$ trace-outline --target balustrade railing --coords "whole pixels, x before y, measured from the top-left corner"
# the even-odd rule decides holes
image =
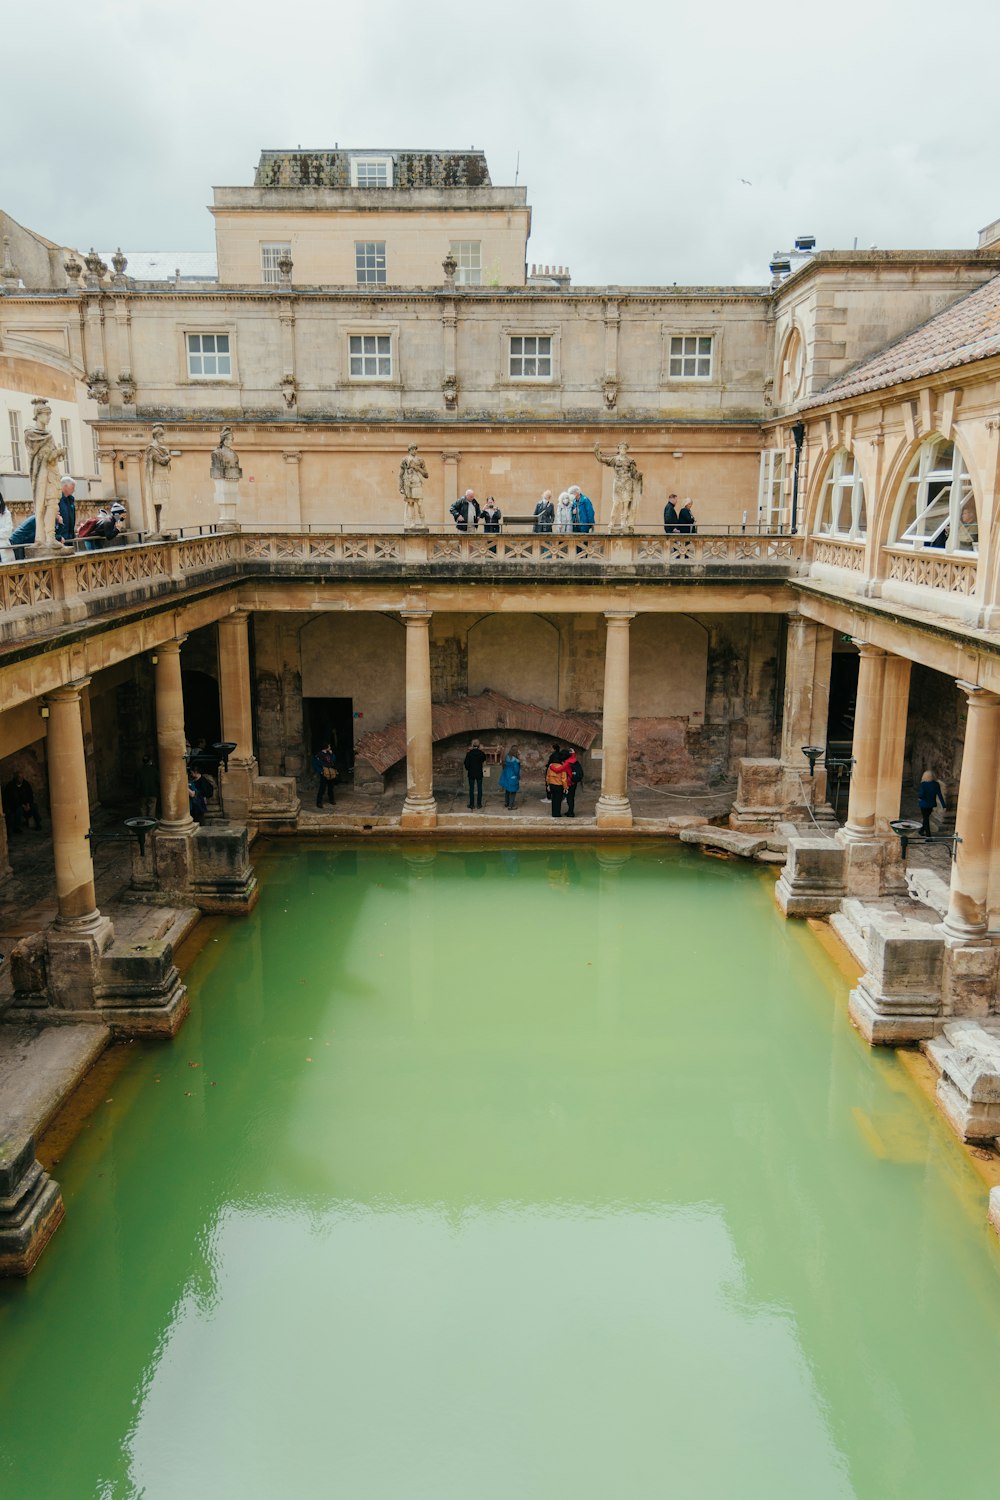
[[[976,556],[964,556],[945,553],[937,549],[888,549],[889,562],[887,576],[892,581],[916,584],[965,596],[972,596],[975,592],[978,560]]]

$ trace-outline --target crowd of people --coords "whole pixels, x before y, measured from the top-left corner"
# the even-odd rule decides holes
[[[117,500],[100,506],[96,515],[83,522],[78,529],[76,520],[75,481],[66,474],[61,479],[61,493],[58,501],[55,540],[70,549],[79,538],[88,551],[123,543],[128,526],[126,505]],[[24,561],[26,547],[36,542],[36,516],[32,513],[15,527],[12,513],[0,493],[0,562]]]
[[[532,511],[532,530],[536,533],[592,533],[595,528],[595,509],[592,501],[578,486],[574,485],[553,499],[553,491],[545,490]],[[481,528],[484,534],[499,534],[503,528],[503,513],[492,494],[481,504],[471,487],[450,506],[450,514],[459,532],[475,532]],[[691,497],[680,500],[675,492],[668,496],[663,515],[663,529],[666,534],[693,534],[698,531]]]
[[[552,817],[561,817],[564,800],[566,805],[566,816],[574,817],[576,791],[583,779],[583,770],[575,751],[554,742],[547,761],[545,771],[545,800],[550,803]],[[463,763],[468,783],[468,809],[479,810],[483,807],[484,767],[487,757],[478,739],[473,739]],[[518,746],[512,745],[506,750],[498,785],[504,793],[504,809],[514,810],[521,783],[521,760]]]

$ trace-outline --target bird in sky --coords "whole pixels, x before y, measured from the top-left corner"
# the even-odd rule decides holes
[[[752,183],[747,179],[740,177],[740,182],[748,186],[752,186]]]

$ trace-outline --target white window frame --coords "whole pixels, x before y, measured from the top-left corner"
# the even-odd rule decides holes
[[[688,381],[709,382],[713,379],[715,364],[715,334],[695,331],[682,333],[672,332],[667,336],[666,358],[667,362],[667,376],[670,381]],[[695,367],[689,371],[684,367],[690,363]],[[706,352],[701,346],[705,343],[709,344]],[[707,370],[698,368],[707,362]],[[690,351],[688,345],[694,346]]]
[[[101,471],[100,446],[100,440],[98,430],[96,426],[91,428],[93,451],[93,471],[96,477],[100,477]]]
[[[556,337],[550,332],[516,330],[506,333],[506,377],[512,384],[552,384],[556,376]],[[548,369],[544,372],[524,373],[523,363],[530,360],[536,362],[547,361]],[[534,342],[534,351],[529,353],[524,344],[529,340]],[[514,369],[515,359],[523,364],[520,373]],[[547,349],[543,352],[540,347],[543,342],[547,344]]]
[[[12,467],[12,473],[24,473],[24,453],[21,429],[20,412],[12,409],[9,412],[9,424],[11,445]]]
[[[890,546],[919,549],[927,549],[969,556],[978,555],[979,505],[969,473],[957,443],[938,436],[924,442],[902,486],[893,521]],[[915,517],[900,535],[899,528],[909,509],[911,486],[916,486]],[[962,512],[971,500],[977,517],[974,523],[962,522]],[[947,463],[943,451],[950,448],[951,452]]]
[[[457,263],[455,279],[456,285],[482,285],[482,240],[452,240],[450,244],[451,253]]]
[[[69,419],[61,418],[60,425],[61,444],[65,451],[64,456],[64,473],[73,474],[73,440],[72,425]]]
[[[349,380],[354,383],[395,383],[395,353],[393,332],[384,330],[366,330],[347,333],[347,370]],[[388,364],[388,369],[380,368],[384,361]],[[360,363],[360,369],[355,369],[355,362]]]
[[[261,279],[263,285],[278,285],[281,281],[281,277],[278,267],[278,261],[286,255],[290,257],[291,253],[291,242],[260,242]]]
[[[789,467],[785,448],[765,449],[760,454],[760,464],[757,515],[759,529],[769,533],[777,530],[787,522],[787,484]]]
[[[386,241],[355,240],[355,258],[356,280],[358,286],[387,285]]]
[[[218,383],[231,384],[235,375],[233,351],[234,340],[230,331],[215,329],[183,331],[186,377],[188,381],[199,383]],[[221,371],[194,370],[192,359],[204,359],[226,360],[226,369]],[[205,349],[202,340],[211,339],[216,341],[213,350]],[[219,349],[218,342],[221,338],[226,341],[225,351]],[[198,349],[192,347],[192,340],[198,340]]]
[[[380,190],[393,187],[393,159],[391,155],[373,153],[354,156],[350,158],[350,174],[351,186],[356,188]],[[369,176],[385,180],[368,181]]]
[[[855,455],[847,449],[841,448],[832,457],[822,489],[820,509],[815,534],[859,541],[864,540],[867,534],[867,511],[863,481]]]

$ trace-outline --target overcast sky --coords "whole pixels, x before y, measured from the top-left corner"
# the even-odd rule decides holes
[[[565,263],[577,284],[764,283],[772,251],[789,248],[796,233],[814,233],[821,248],[973,247],[979,228],[1000,215],[998,47],[1000,16],[997,0],[837,0],[836,5],[750,5],[734,0],[577,0],[525,6],[322,0],[46,0],[5,13],[0,204],[16,219],[59,243],[168,250],[212,248],[211,187],[251,183],[260,147],[484,148],[495,185],[513,183],[517,158],[534,216],[528,261]]]

